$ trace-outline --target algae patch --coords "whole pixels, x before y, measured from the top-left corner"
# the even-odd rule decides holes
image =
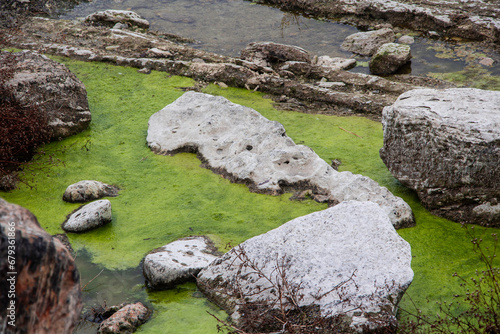
[[[194,84],[192,80],[154,71],[149,75],[137,73],[136,69],[119,67],[101,63],[87,63],[61,58],[55,58],[67,65],[86,85],[93,118],[90,129],[78,135],[45,146],[43,150],[65,163],[48,169],[27,171],[36,181],[36,189],[21,188],[9,193],[0,193],[5,200],[25,206],[36,215],[42,227],[52,234],[61,232],[60,225],[66,216],[79,205],[62,202],[62,195],[68,185],[84,179],[94,179],[121,187],[120,196],[110,199],[113,209],[113,223],[89,233],[68,236],[79,255],[88,250],[90,260],[105,271],[102,277],[121,277],[137,269],[141,259],[149,251],[184,236],[206,234],[214,235],[220,250],[226,243],[237,244],[255,235],[263,233],[296,217],[324,209],[326,205],[310,201],[289,201],[290,194],[279,197],[250,193],[245,185],[233,184],[208,170],[199,167],[200,161],[192,154],[179,154],[173,157],[154,155],[146,145],[147,122],[150,116],[184,93],[176,87],[188,87]],[[478,257],[473,253],[469,238],[460,225],[434,216],[424,209],[413,192],[405,188],[391,176],[378,154],[383,142],[381,124],[359,117],[337,117],[276,110],[261,93],[231,88],[224,89],[210,84],[204,92],[224,96],[232,101],[255,109],[269,119],[281,122],[289,135],[296,143],[310,146],[328,163],[335,159],[341,160],[340,170],[348,170],[371,177],[408,202],[415,213],[418,226],[398,231],[412,246],[415,279],[407,292],[425,313],[433,314],[437,311],[436,304],[426,302],[449,298],[456,292],[459,282],[451,276],[456,271],[469,277],[480,265]],[[155,314],[152,320],[140,328],[143,333],[169,332],[216,333],[216,322],[204,312],[214,308],[206,299],[197,297],[194,285],[185,285],[173,290],[155,293],[146,291],[140,284],[142,278],[136,274],[125,286],[118,286],[110,299],[139,299],[154,306]],[[106,296],[106,287],[96,285],[88,295],[88,302]],[[86,268],[83,259],[79,266],[85,284],[98,270]],[[411,302],[405,298],[400,306],[411,310]],[[476,228],[479,233],[490,233],[493,229]],[[184,319],[182,324],[175,322],[177,317]],[[49,159],[49,154],[39,159]]]

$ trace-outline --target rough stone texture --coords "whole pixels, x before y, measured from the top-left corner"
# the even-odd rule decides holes
[[[102,334],[127,333],[133,333],[137,328],[148,320],[152,312],[140,302],[133,304],[129,304],[125,306],[120,309],[115,313],[101,323],[98,329],[97,333]]]
[[[406,92],[391,106],[385,108],[383,113],[384,145],[380,152],[382,159],[394,176],[406,186],[416,190],[421,201],[434,213],[458,222],[474,223],[500,227],[499,207],[500,190],[500,92],[475,89],[454,89],[440,90],[422,89]]]
[[[118,191],[119,189],[115,186],[109,185],[98,181],[90,180],[84,180],[68,186],[63,196],[64,201],[73,203],[78,202],[86,202],[95,200],[104,197],[114,197],[118,196]]]
[[[35,216],[26,209],[0,199],[0,332],[8,334],[19,333],[37,333],[41,334],[64,333],[71,334],[79,318],[82,307],[80,284],[80,277],[74,261],[69,252],[59,240],[52,237],[41,228]],[[8,317],[11,299],[15,301],[15,328],[6,323],[13,319]],[[9,298],[9,292],[12,288],[9,279],[15,276],[15,299]],[[15,268],[10,268],[9,254],[15,258]],[[14,250],[16,255],[8,252]]]
[[[149,28],[150,23],[136,13],[131,11],[119,10],[107,10],[99,12],[88,15],[85,19],[86,22],[90,22],[94,23],[107,25],[114,26],[118,23],[125,24],[131,27],[137,27],[147,29]]]
[[[254,43],[250,43],[246,48],[241,51],[241,59],[249,61],[261,66],[268,67],[273,64],[280,63],[287,61],[291,61],[310,62],[310,56],[308,52],[300,47],[281,44],[270,42],[258,42]]]
[[[233,249],[201,271],[197,279],[199,288],[211,299],[228,312],[237,323],[245,316],[244,304],[259,303],[271,304],[279,299],[276,287],[285,285],[279,274],[284,271],[288,286],[300,286],[299,294],[303,297],[299,301],[299,307],[318,305],[322,316],[327,317],[346,314],[349,318],[352,327],[359,328],[365,325],[369,327],[383,327],[395,321],[395,310],[402,295],[413,279],[410,245],[397,234],[386,214],[379,206],[371,202],[348,201],[328,209],[297,218],[271,231],[248,240]],[[379,319],[380,323],[371,323],[370,316]],[[343,282],[342,289],[334,288]],[[240,290],[243,296],[237,297]],[[352,311],[357,305],[361,308]],[[272,286],[267,279],[273,281]]]
[[[334,58],[327,56],[319,56],[316,61],[314,65],[321,66],[334,70],[347,70],[355,67],[356,65],[356,59],[348,58],[332,57]]]
[[[218,258],[215,254],[216,250],[211,241],[205,237],[189,237],[174,241],[149,253],[145,258],[143,264],[143,273],[149,287],[155,289],[168,288],[187,281],[193,280],[197,274],[214,260]]]
[[[415,223],[411,209],[402,199],[393,195],[384,187],[367,177],[346,172],[337,172],[307,146],[297,145],[287,136],[284,128],[280,123],[268,120],[253,109],[234,104],[224,98],[189,91],[175,101],[150,117],[147,138],[147,143],[154,152],[160,154],[174,154],[181,151],[197,152],[207,167],[217,173],[224,174],[234,182],[246,183],[252,191],[276,194],[291,191],[311,190],[311,196],[318,201],[333,204],[348,200],[370,200],[381,205],[389,216],[396,228],[409,226]]]
[[[411,53],[410,46],[405,44],[388,43],[383,45],[382,45],[371,59],[369,63],[369,66],[371,73],[380,75],[391,74],[395,72],[402,66],[408,62],[412,58]]]
[[[457,36],[470,39],[490,41],[496,43],[500,43],[500,10],[497,1],[470,0],[464,1],[428,1],[406,0],[365,0],[361,1],[349,0],[324,1],[310,0],[293,1],[285,0],[259,0],[259,3],[270,4],[289,11],[301,10],[313,15],[336,20],[343,16],[343,21],[368,28],[376,22],[385,23],[390,23],[394,26],[403,26],[426,33],[435,31],[447,36]]]
[[[45,53],[63,56],[85,61],[100,61],[122,66],[128,66],[146,70],[164,71],[172,74],[191,77],[204,83],[210,82],[261,91],[270,94],[282,109],[291,109],[304,112],[343,115],[357,114],[380,119],[383,107],[393,103],[401,93],[419,87],[445,88],[453,86],[440,80],[407,75],[384,78],[371,75],[336,70],[306,62],[298,62],[290,67],[294,72],[288,70],[280,71],[281,63],[273,65],[276,69],[260,66],[242,59],[223,56],[196,49],[179,43],[193,42],[176,36],[150,31],[145,33],[134,31],[107,28],[102,26],[92,26],[75,21],[55,20],[40,18],[30,18],[14,33],[10,30],[0,31],[8,36],[11,47],[38,49]],[[321,87],[316,83],[323,78],[331,82],[342,82],[346,84]],[[62,33],[64,37],[64,44],[54,42],[62,39]],[[152,47],[163,52],[151,52]]]
[[[349,36],[345,39],[341,46],[342,49],[358,54],[366,56],[371,56],[376,53],[380,46],[384,44],[393,42],[395,39],[395,35],[392,29],[387,28],[383,28],[378,30],[363,32],[356,33]]]
[[[91,120],[86,91],[85,87],[79,79],[63,65],[51,60],[45,56],[33,52],[25,51],[14,54],[18,60],[14,77],[6,84],[13,87],[16,98],[23,104],[36,104],[40,110],[49,116],[49,126],[52,131],[52,138],[66,137],[78,133],[87,128]],[[0,52],[0,61],[7,54]]]
[[[68,232],[79,233],[88,231],[99,227],[111,222],[112,219],[111,204],[109,200],[98,200],[82,206],[70,215],[66,221],[62,225],[62,229]]]

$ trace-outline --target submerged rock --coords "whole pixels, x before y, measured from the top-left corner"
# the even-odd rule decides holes
[[[232,103],[225,98],[189,91],[172,103],[150,117],[147,138],[148,145],[157,154],[174,154],[182,151],[197,152],[206,166],[216,173],[224,174],[230,180],[247,184],[252,191],[267,193],[276,195],[284,192],[310,190],[313,198],[318,201],[333,204],[348,200],[373,201],[383,207],[396,228],[414,225],[413,214],[408,204],[368,177],[347,172],[337,172],[308,147],[303,145],[297,145],[286,134],[284,127],[278,122],[270,121],[253,109]]]
[[[405,44],[388,43],[382,45],[373,56],[370,61],[369,64],[370,71],[374,74],[381,75],[391,74],[397,71],[400,67],[409,62],[412,57],[411,54],[410,46]]]
[[[0,198],[0,303],[0,333],[31,333],[50,334],[54,333],[71,334],[78,321],[82,307],[79,273],[73,258],[68,250],[57,238],[53,238],[41,228],[35,216],[26,209],[7,202]]]
[[[148,320],[152,312],[140,302],[133,304],[129,304],[121,308],[108,318],[100,323],[97,333],[102,334],[127,333],[133,333],[137,328]]]
[[[358,54],[365,56],[371,56],[376,53],[379,48],[384,44],[388,43],[392,43],[395,39],[395,35],[392,29],[386,28],[365,32],[361,32],[350,35],[345,39],[341,46],[342,49]]]
[[[43,55],[29,51],[24,51],[12,54],[16,60],[13,78],[7,81],[6,86],[10,86],[14,93],[14,97],[23,105],[35,105],[48,116],[48,123],[53,139],[69,136],[80,132],[87,128],[91,120],[91,115],[88,104],[86,89],[82,82],[62,64],[56,62]],[[11,54],[6,52],[0,52],[0,61]]]
[[[86,202],[95,200],[104,197],[114,197],[118,196],[118,191],[119,189],[115,186],[109,185],[98,181],[90,180],[84,180],[68,186],[63,196],[64,201],[73,203],[78,202]]]
[[[377,204],[370,202],[347,201],[331,208],[294,219],[273,230],[250,239],[233,249],[201,271],[197,279],[199,288],[212,300],[228,312],[237,326],[259,330],[259,326],[281,329],[283,325],[274,319],[272,309],[276,309],[283,305],[286,310],[316,310],[311,316],[329,318],[344,317],[351,328],[360,329],[365,327],[374,330],[394,325],[395,314],[400,298],[413,280],[410,245],[398,235],[384,211]],[[249,323],[246,319],[252,319],[255,323]]]
[[[189,281],[194,280],[196,275],[213,261],[219,257],[215,255],[216,250],[211,241],[205,237],[189,237],[177,240],[151,252],[145,258],[143,264],[143,273],[149,287],[155,289],[168,288]]]
[[[102,11],[88,15],[85,19],[86,22],[90,22],[95,24],[99,24],[108,25],[112,27],[118,23],[125,24],[130,27],[137,27],[141,28],[148,29],[151,24],[146,20],[133,11],[117,10],[106,10]]]
[[[109,200],[98,200],[83,206],[82,206],[70,215],[66,221],[62,225],[62,229],[67,232],[79,233],[88,231],[102,226],[112,221],[111,204]]]
[[[436,214],[458,222],[475,223],[487,226],[500,227],[500,92],[475,89],[449,89],[445,90],[419,89],[402,94],[393,105],[385,108],[383,113],[384,145],[380,152],[381,158],[395,177],[404,185],[417,191],[418,196],[426,207]]]

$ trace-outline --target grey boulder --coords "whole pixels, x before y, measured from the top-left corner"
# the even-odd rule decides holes
[[[116,197],[118,194],[118,188],[114,186],[103,183],[98,181],[90,180],[84,180],[68,186],[63,196],[63,200],[67,202],[86,202],[98,199],[104,197]]]
[[[16,60],[13,77],[7,81],[6,85],[12,88],[16,100],[23,105],[36,105],[41,111],[47,115],[49,128],[52,132],[52,139],[69,136],[80,132],[87,128],[91,120],[91,115],[88,104],[86,88],[78,78],[63,65],[54,61],[43,55],[29,51],[24,51],[12,54]],[[3,57],[8,57],[10,53],[0,51],[0,63]]]
[[[205,166],[233,181],[247,184],[252,191],[276,195],[285,192],[300,192],[308,190],[313,198],[320,202],[327,202],[333,205],[348,200],[373,201],[380,205],[388,215],[396,228],[411,226],[415,223],[412,211],[408,204],[368,177],[335,170],[307,146],[297,145],[287,136],[284,128],[280,123],[268,120],[253,109],[232,103],[225,98],[189,91],[172,103],[150,117],[147,138],[148,145],[157,154],[173,154],[183,151],[198,153]]]
[[[369,65],[370,70],[373,74],[382,75],[392,74],[405,64],[409,62],[412,57],[411,52],[410,46],[406,44],[390,43],[386,43],[381,46],[377,51],[370,60]]]
[[[148,29],[150,24],[148,21],[136,13],[132,11],[120,10],[105,10],[88,15],[85,19],[86,22],[105,25],[113,27],[118,23],[125,24],[130,27],[137,27],[145,29]]]
[[[392,29],[386,28],[365,32],[360,32],[347,36],[341,46],[342,49],[358,54],[365,56],[371,56],[376,53],[379,47],[387,43],[392,43],[395,39],[395,35]]]
[[[380,156],[391,172],[402,184],[416,191],[423,204],[434,213],[458,222],[475,223],[487,226],[500,226],[500,92],[466,88],[456,88],[443,90],[427,89],[412,90],[401,95],[393,105],[383,109],[384,145],[380,152]]]
[[[205,237],[187,237],[170,243],[151,252],[145,258],[143,264],[143,273],[149,287],[155,289],[169,288],[184,282],[194,280],[196,275],[213,261],[219,257],[215,255],[216,250],[211,241]]]
[[[66,221],[62,225],[62,229],[67,232],[79,233],[88,231],[102,226],[112,221],[112,217],[111,204],[109,200],[98,200],[82,206],[70,215]]]
[[[231,250],[199,273],[197,280],[199,288],[212,300],[228,312],[237,325],[244,325],[246,317],[255,309],[259,312],[269,311],[282,305],[287,310],[299,308],[320,310],[316,317],[344,317],[351,328],[356,331],[365,328],[378,329],[394,325],[396,308],[402,295],[413,280],[410,245],[398,235],[384,211],[377,204],[370,202],[347,201],[331,208],[294,219],[273,230],[250,239]]]

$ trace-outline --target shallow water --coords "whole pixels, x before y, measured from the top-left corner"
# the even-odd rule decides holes
[[[352,53],[341,50],[340,46],[347,35],[359,32],[356,28],[341,23],[312,19],[298,13],[284,12],[274,7],[259,5],[249,1],[237,0],[159,0],[146,1],[142,0],[96,0],[89,3],[83,3],[61,17],[69,19],[83,17],[98,11],[109,9],[131,10],[136,12],[151,23],[151,29],[170,33],[197,40],[193,47],[228,56],[239,56],[241,50],[251,42],[268,41],[299,46],[316,55],[328,55],[332,57],[352,57]],[[448,47],[453,48],[456,43],[452,43],[415,36],[415,42],[412,46],[412,64],[404,69],[404,73],[423,75],[431,73],[446,73],[460,71],[472,63],[465,58],[452,55],[448,58],[440,57],[439,52],[429,49],[436,45],[440,49]],[[367,66],[368,58],[358,57],[359,65],[352,71],[365,73],[369,73]],[[488,69],[500,72],[497,67]]]

